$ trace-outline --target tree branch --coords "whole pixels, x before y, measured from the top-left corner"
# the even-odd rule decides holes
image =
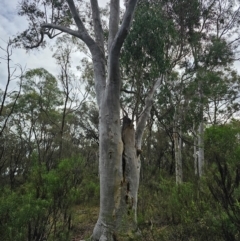
[[[138,0],[129,0],[126,11],[124,15],[122,24],[115,37],[116,26],[117,20],[113,20],[112,19],[113,23],[109,23],[110,32],[109,41],[108,43],[110,44],[108,47],[109,48],[108,67],[108,76],[107,85],[111,82],[115,83],[114,84],[114,88],[116,89],[116,93],[120,94],[121,78],[120,79],[119,66],[119,61],[120,51],[124,41],[129,31],[131,24],[135,8]],[[112,0],[111,3],[111,10],[110,17],[114,18],[113,13],[117,13],[118,9],[117,2],[118,4],[118,0],[115,2]],[[111,42],[111,40],[114,36],[114,39],[112,43]],[[113,8],[115,7],[116,9]]]
[[[129,0],[128,2],[126,11],[124,15],[122,24],[115,37],[111,46],[111,50],[109,55],[113,55],[116,57],[118,57],[120,53],[121,48],[125,39],[127,36],[130,29],[130,28],[134,13],[138,0]]]
[[[121,91],[129,94],[136,94],[136,92],[134,91],[130,91],[125,89],[121,89]]]
[[[110,53],[111,46],[118,31],[119,24],[119,20],[120,8],[119,0],[111,0],[110,5],[110,11],[109,24],[109,28],[108,45],[108,50]]]
[[[10,111],[7,116],[2,127],[1,126],[0,135],[1,136],[3,132],[6,127],[7,123],[9,119],[12,114],[15,107],[18,99],[20,95],[22,87],[22,81],[23,71],[20,65],[18,65],[21,71],[20,80],[20,86],[15,99],[10,110]],[[10,67],[9,63],[10,59],[8,59],[8,64],[7,62],[8,68],[8,80],[7,85],[8,87],[10,80],[11,82],[10,75],[11,77],[10,71]],[[0,115],[1,115],[2,110],[4,102],[2,102],[1,110]],[[5,92],[5,94],[7,90],[7,86]]]
[[[73,0],[66,0],[70,9],[71,12],[74,20],[78,28],[78,37],[88,46],[90,50],[92,50],[92,46],[96,44],[95,42],[88,33],[82,21],[81,20],[75,5]],[[73,31],[72,33],[76,33],[75,31],[71,30],[72,31]],[[66,32],[70,34],[71,34],[71,32]]]
[[[82,22],[75,6],[73,0],[67,0],[68,4],[74,20],[78,28],[78,36],[88,47],[92,55],[92,59],[93,63],[94,71],[95,86],[98,106],[100,106],[101,101],[102,97],[105,87],[106,82],[105,61],[104,51],[102,51],[104,48],[103,41],[103,37],[101,27],[100,16],[98,7],[97,0],[91,0],[93,15],[97,19],[94,19],[94,28],[96,27],[97,28],[95,32],[96,36],[96,39],[97,43],[94,41],[88,33]],[[100,41],[99,43],[97,42]]]
[[[28,46],[26,46],[27,49],[31,49],[36,48],[40,46],[44,39],[44,35],[46,34],[50,39],[52,39],[57,36],[61,34],[63,32],[58,33],[54,35],[50,35],[52,34],[48,32],[50,31],[45,31],[41,28],[40,32],[41,36],[40,40],[39,41],[36,45]]]
[[[158,78],[155,83],[151,90],[149,92],[146,98],[145,102],[145,106],[141,114],[140,115],[136,128],[136,145],[137,149],[141,149],[141,143],[144,130],[145,125],[150,113],[153,103],[153,97],[157,89],[160,85],[162,83],[163,77],[164,76],[162,76]]]
[[[1,105],[0,110],[0,117],[2,114],[3,108],[5,103],[8,91],[8,88],[11,81],[10,65],[10,57],[12,54],[10,47],[11,43],[9,39],[9,42],[8,42],[6,51],[5,51],[7,55],[7,65],[8,73],[7,82],[5,88],[5,90],[3,96]],[[2,47],[1,49],[3,49]]]
[[[73,30],[69,28],[62,26],[50,23],[45,23],[41,25],[43,35],[44,34],[47,34],[48,36],[50,35],[46,33],[48,32],[44,32],[43,30],[44,28],[49,29],[53,29],[60,30],[62,32],[67,33],[71,35],[79,38],[81,37],[79,32]]]
[[[91,0],[92,13],[92,17],[94,26],[95,36],[97,45],[98,45],[103,53],[104,53],[104,39],[102,26],[101,21],[99,9],[98,2],[97,0]]]

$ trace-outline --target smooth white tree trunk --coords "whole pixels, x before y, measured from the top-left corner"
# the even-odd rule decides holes
[[[68,4],[71,14],[76,24],[77,30],[72,29],[50,23],[45,23],[41,25],[43,34],[46,29],[55,29],[67,33],[80,39],[85,43],[91,52],[93,65],[95,86],[97,103],[99,108],[99,154],[100,198],[100,213],[92,235],[90,240],[99,241],[116,241],[121,232],[126,232],[127,229],[133,230],[137,228],[137,197],[139,181],[141,144],[144,129],[152,106],[154,93],[160,84],[162,78],[157,79],[151,90],[149,92],[145,101],[145,107],[138,119],[135,131],[132,121],[126,116],[121,127],[120,112],[120,98],[121,80],[120,75],[119,60],[121,48],[130,28],[137,0],[128,0],[125,13],[120,28],[119,23],[120,9],[119,0],[110,0],[110,7],[108,49],[107,54],[105,53],[103,31],[101,21],[100,13],[97,0],[91,0],[92,19],[94,30],[94,39],[88,32],[80,16],[74,0],[66,0]]]

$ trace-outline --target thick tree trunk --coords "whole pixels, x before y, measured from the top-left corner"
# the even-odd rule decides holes
[[[99,9],[97,0],[91,0],[92,16],[95,36],[95,40],[91,38],[79,16],[73,0],[67,0],[71,12],[79,31],[74,31],[47,24],[42,27],[50,27],[67,32],[79,38],[85,42],[89,49],[92,55],[96,93],[99,110],[99,151],[100,155],[99,160],[100,184],[100,210],[99,217],[92,234],[91,239],[95,241],[114,241],[118,240],[118,235],[129,230],[134,230],[137,226],[137,197],[139,181],[140,164],[139,157],[143,132],[152,104],[153,94],[160,83],[158,79],[146,98],[146,105],[139,119],[136,130],[136,136],[132,121],[125,116],[122,128],[120,121],[120,90],[121,84],[119,62],[120,52],[121,48],[130,28],[137,0],[129,0],[126,9],[121,26],[118,30],[120,9],[119,6],[119,0],[110,0],[110,7],[109,29],[108,48],[107,72],[105,66],[104,41]]]
[[[122,129],[120,126],[120,119],[117,111],[107,114],[103,110],[100,119],[100,190],[100,214],[92,236],[92,240],[118,240],[118,236],[125,233],[136,230],[137,226],[137,219],[136,215],[137,207],[137,197],[139,182],[139,175],[140,167],[135,145],[135,131],[132,121],[128,118],[124,116]]]
[[[137,197],[139,184],[141,143],[143,131],[152,106],[153,95],[162,80],[158,79],[152,89],[150,90],[146,99],[145,107],[141,115],[137,124],[137,129],[136,134],[132,120],[124,116],[122,128],[120,125],[120,109],[118,92],[119,87],[117,86],[116,82],[112,81],[107,85],[105,94],[101,105],[100,114],[100,124],[99,128],[100,136],[100,161],[99,165],[100,175],[100,212],[98,220],[93,232],[92,240],[97,241],[97,240],[116,241],[120,235],[125,235],[137,230]]]
[[[109,29],[108,46],[108,57],[107,62],[105,57],[104,38],[99,8],[97,0],[91,0],[92,19],[94,30],[94,39],[85,27],[74,0],[66,0],[77,30],[51,23],[45,23],[41,25],[42,31],[52,29],[59,30],[76,37],[80,39],[86,44],[90,51],[92,56],[97,104],[99,108],[99,149],[100,195],[100,210],[99,217],[94,229],[91,239],[95,241],[116,241],[119,233],[127,228],[136,229],[137,196],[139,181],[139,177],[140,167],[139,156],[143,131],[152,106],[153,95],[160,83],[160,79],[157,80],[151,91],[149,91],[146,101],[146,105],[138,121],[136,129],[136,136],[133,125],[129,119],[125,119],[127,124],[121,128],[120,117],[120,88],[121,84],[119,62],[120,53],[123,43],[129,32],[135,9],[138,0],[128,0],[125,13],[119,29],[119,23],[120,9],[119,0],[110,0],[110,7]],[[125,217],[131,220],[125,226],[123,225]]]
[[[100,180],[100,210],[99,217],[94,229],[91,239],[103,241],[114,241],[118,240],[118,236],[127,229],[135,228],[133,224],[135,220],[128,220],[131,215],[128,215],[127,209],[135,212],[137,204],[138,179],[136,168],[135,132],[132,124],[130,123],[121,129],[120,116],[120,88],[121,84],[119,62],[120,50],[129,28],[137,0],[132,0],[127,10],[121,27],[118,32],[119,19],[117,15],[119,14],[119,1],[112,0],[110,4],[110,14],[108,48],[109,56],[108,54],[107,69],[108,77],[104,91],[100,94],[99,109],[99,128],[100,144],[99,148],[100,156],[99,162]],[[95,76],[95,83],[97,80],[99,69],[97,64],[97,70]]]
[[[99,160],[100,182],[100,211],[98,220],[93,232],[92,240],[116,240],[117,223],[121,212],[121,205],[122,181],[123,179],[122,162],[123,145],[121,133],[120,112],[119,102],[116,101],[115,97],[116,93],[114,90],[114,83],[110,83],[107,87],[105,95],[101,105],[99,121],[100,147],[99,145],[100,156]]]

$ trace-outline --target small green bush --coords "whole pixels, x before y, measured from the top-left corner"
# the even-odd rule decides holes
[[[48,172],[44,165],[34,165],[26,182],[17,189],[12,191],[8,188],[4,188],[0,195],[0,227],[1,239],[5,241],[22,241],[31,240],[40,241],[45,238],[49,241],[54,240],[59,241],[63,240],[65,241],[70,239],[70,232],[72,215],[73,215],[72,209],[74,204],[80,201],[81,197],[79,186],[82,180],[77,170],[81,167],[82,159],[67,159],[61,161],[56,168],[49,171]]]

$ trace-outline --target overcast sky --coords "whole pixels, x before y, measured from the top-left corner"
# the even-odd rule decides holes
[[[0,0],[0,46],[5,48],[7,40],[12,37],[18,33],[23,31],[23,30],[27,29],[27,22],[25,18],[18,16],[17,11],[17,7],[19,0]],[[14,64],[19,64],[27,69],[38,68],[42,67],[48,70],[51,74],[57,75],[59,71],[59,67],[55,64],[55,60],[52,57],[53,52],[48,48],[45,49],[33,50],[29,53],[22,49],[14,49],[11,59],[12,60],[11,65],[14,66]],[[0,59],[0,89],[6,88],[5,86],[7,75],[6,62]],[[100,6],[105,6],[108,0],[99,0]],[[238,61],[235,65],[236,69],[240,70],[240,64]],[[0,57],[4,57],[4,52],[0,50]],[[48,43],[51,43],[51,40],[48,40]],[[78,56],[74,56],[75,59]],[[121,0],[122,4],[123,0]],[[14,85],[16,89],[16,85]]]
[[[0,0],[0,46],[4,48],[6,47],[6,42],[15,35],[20,32],[27,29],[27,22],[24,17],[18,16],[17,11],[17,7],[20,0]],[[11,65],[14,66],[14,64],[19,64],[23,67],[28,68],[26,69],[39,68],[41,67],[47,69],[51,73],[55,75],[59,72],[59,68],[55,63],[55,59],[51,58],[53,53],[49,48],[45,48],[47,49],[34,50],[27,54],[26,51],[21,49],[14,49],[11,59],[12,60]],[[5,86],[7,75],[6,62],[1,59],[0,62],[0,89],[6,88]],[[99,0],[100,6],[104,6],[109,0]],[[0,50],[0,57],[4,57],[4,52]]]

